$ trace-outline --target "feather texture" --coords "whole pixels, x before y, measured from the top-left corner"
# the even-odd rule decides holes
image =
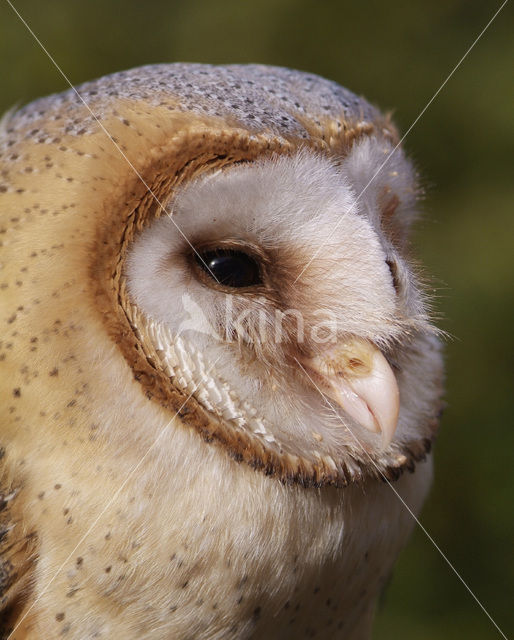
[[[375,603],[412,528],[412,518],[383,479],[396,480],[395,489],[415,514],[420,510],[431,479],[430,445],[435,435],[441,392],[442,367],[438,339],[427,313],[423,292],[407,257],[408,234],[419,189],[414,170],[399,148],[379,170],[398,138],[394,126],[372,106],[336,84],[309,74],[265,66],[156,65],[119,73],[78,87],[91,112],[70,92],[44,98],[4,117],[0,130],[1,272],[3,338],[0,353],[2,396],[0,507],[0,607],[4,620],[3,634],[17,640],[47,638],[225,639],[297,637],[323,631],[329,637],[356,640],[369,637]],[[329,406],[297,361],[323,355],[328,333],[335,342],[358,339],[381,350],[397,381],[400,397],[399,425],[389,446],[340,407]],[[196,258],[205,248],[250,254],[259,266],[260,285],[235,292],[212,279]]]

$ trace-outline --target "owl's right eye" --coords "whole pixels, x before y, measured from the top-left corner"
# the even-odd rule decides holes
[[[390,271],[394,288],[397,294],[400,293],[400,284],[398,272],[398,268],[396,262],[390,259],[386,259],[386,263]]]
[[[244,288],[262,284],[262,279],[261,270],[259,264],[255,258],[246,252],[240,250],[219,248],[195,253],[194,257],[198,266],[217,283],[226,287],[237,288]]]

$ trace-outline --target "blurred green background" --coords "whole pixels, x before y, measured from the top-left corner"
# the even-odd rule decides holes
[[[424,176],[427,189],[424,218],[418,228],[417,244],[433,280],[440,326],[452,336],[447,343],[448,404],[436,448],[434,488],[420,520],[507,637],[513,628],[514,538],[512,467],[514,444],[513,396],[514,244],[513,188],[511,174],[514,143],[512,68],[514,48],[512,10],[508,3],[408,136],[404,144]],[[178,0],[137,2],[133,0],[91,0],[84,2],[13,0],[16,7],[73,83],[141,64],[172,61],[257,62],[288,66],[314,72],[334,79],[386,109],[393,109],[398,126],[405,132],[496,11],[502,2],[453,0],[369,2],[294,0]],[[502,637],[425,535],[418,527],[410,545],[401,557],[376,623],[374,640],[405,638],[481,639]],[[0,110],[67,87],[65,82],[6,2],[0,4]]]

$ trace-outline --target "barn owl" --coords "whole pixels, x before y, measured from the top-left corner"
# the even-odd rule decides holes
[[[399,145],[395,126],[374,107],[337,84],[308,73],[257,65],[172,64],[149,66],[111,75],[35,102],[3,117],[0,132],[2,370],[0,598],[4,636],[18,640],[47,638],[202,639],[369,638],[376,603],[425,498],[431,479],[430,446],[435,436],[442,391],[441,349],[408,245],[419,190],[416,174]]]

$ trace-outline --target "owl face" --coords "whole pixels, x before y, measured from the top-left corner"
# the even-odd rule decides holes
[[[361,204],[357,176],[370,175],[370,157],[383,155],[383,149],[366,141],[344,160],[303,149],[293,154],[271,156],[206,173],[175,192],[162,216],[138,234],[128,253],[125,275],[130,298],[135,304],[134,323],[155,347],[155,356],[175,385],[198,400],[213,417],[235,432],[247,433],[281,457],[320,459],[335,472],[353,460],[382,455],[394,438],[396,444],[409,439],[417,426],[399,409],[410,405],[409,388],[399,380],[414,335],[429,335],[430,327],[412,274],[383,232],[378,202]]]
[[[367,103],[336,84],[308,74],[259,66],[158,65],[116,74],[79,88],[92,111],[88,112],[72,91],[40,100],[6,119],[5,156],[17,177],[7,196],[17,211],[15,198],[29,198],[27,210],[45,213],[24,218],[34,237],[64,239],[45,254],[44,279],[26,280],[35,291],[29,296],[40,304],[42,285],[52,298],[47,313],[65,315],[71,309],[82,319],[88,313],[90,336],[79,344],[94,344],[100,359],[107,349],[116,348],[120,395],[125,395],[130,376],[140,384],[133,399],[151,399],[207,439],[222,445],[233,456],[280,478],[308,484],[345,484],[366,475],[395,475],[425,454],[435,433],[441,385],[441,358],[420,287],[407,258],[408,231],[416,212],[417,176],[396,142],[395,128]],[[82,370],[98,366],[94,350],[86,350]],[[76,356],[63,331],[61,351]],[[79,291],[70,284],[70,274],[84,285]],[[106,145],[106,130],[117,147]],[[141,427],[150,438],[150,425]]]

